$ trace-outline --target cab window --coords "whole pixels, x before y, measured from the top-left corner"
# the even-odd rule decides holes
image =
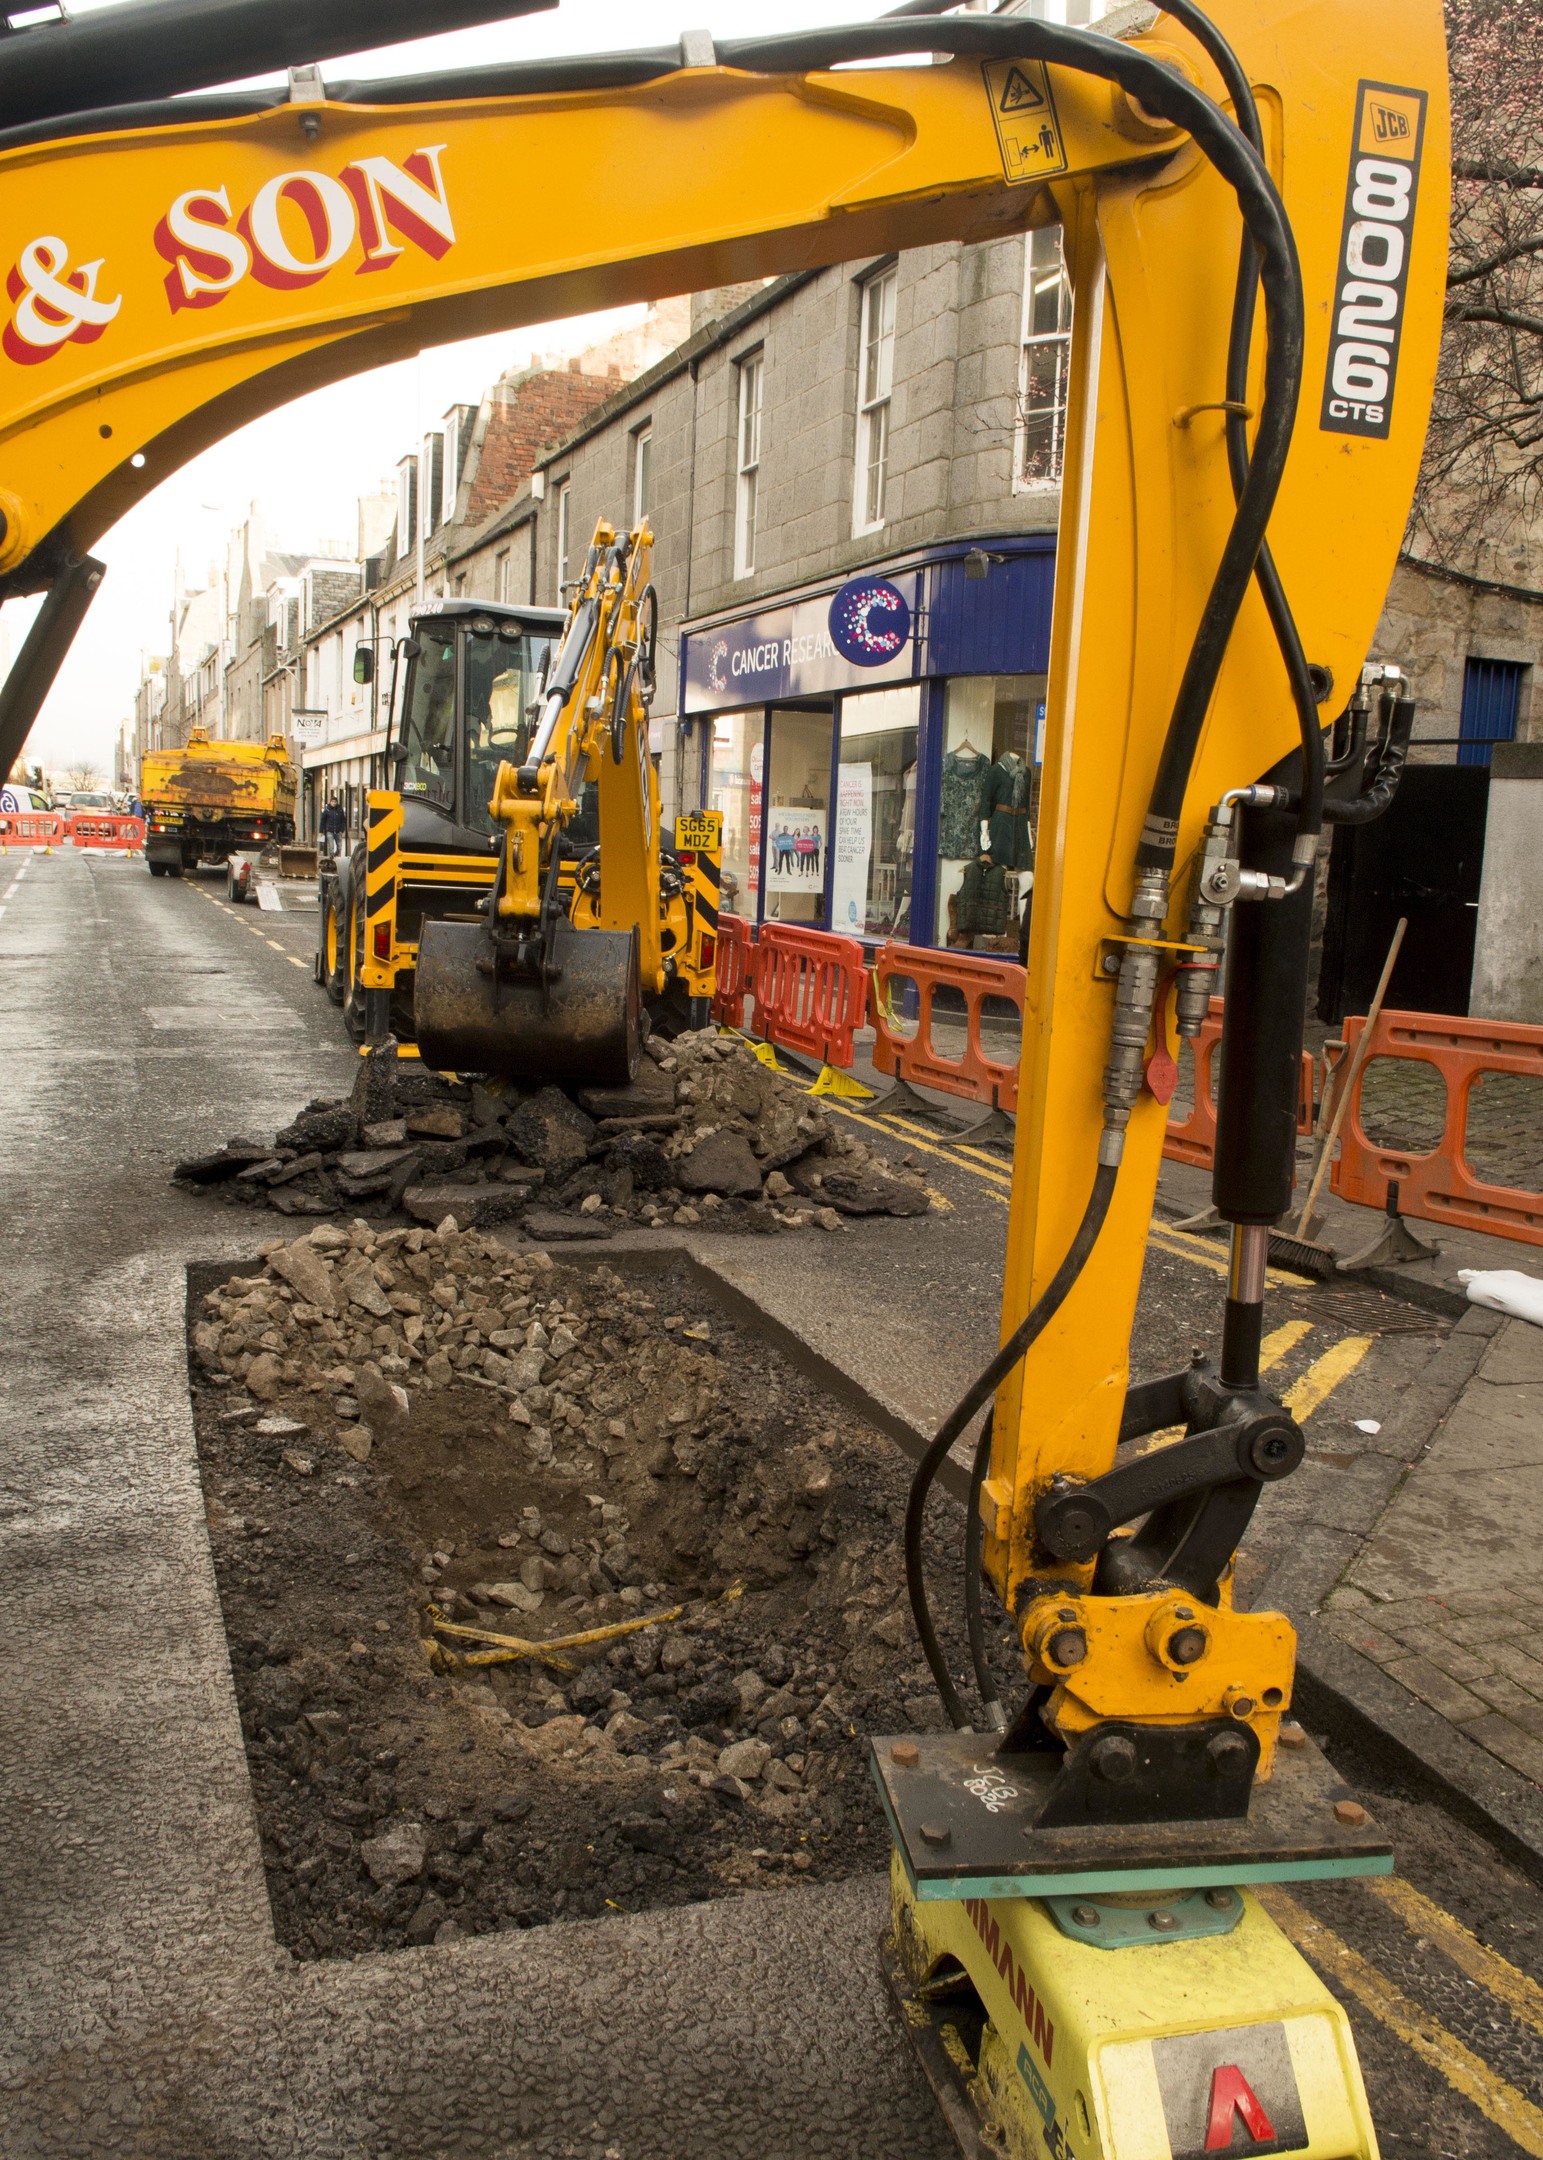
[[[402,739],[407,753],[400,782],[401,794],[424,800],[453,813],[455,782],[455,646],[453,636],[423,624],[416,628],[420,651],[414,663]]]
[[[529,748],[536,704],[551,645],[550,637],[500,627],[493,630],[470,628],[465,637],[464,686],[466,721],[466,771],[461,823],[473,831],[490,832],[494,829],[489,806],[500,763],[522,764]]]

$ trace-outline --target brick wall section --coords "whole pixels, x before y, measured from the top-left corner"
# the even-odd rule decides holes
[[[473,529],[518,495],[529,478],[540,452],[576,428],[592,409],[618,390],[619,378],[589,375],[568,370],[540,372],[497,390],[464,522]]]

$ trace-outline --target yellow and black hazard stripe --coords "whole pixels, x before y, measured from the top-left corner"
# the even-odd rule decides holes
[[[365,908],[365,951],[361,979],[365,990],[388,990],[394,986],[395,968],[396,909],[402,801],[398,792],[371,790],[367,798],[367,855]]]
[[[681,968],[690,996],[711,998],[716,988],[716,958],[721,890],[722,813],[705,810],[676,818],[676,853],[688,879],[689,937]]]

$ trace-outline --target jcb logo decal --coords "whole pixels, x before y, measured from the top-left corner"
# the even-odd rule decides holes
[[[1416,204],[1426,93],[1364,82],[1360,83],[1320,424],[1325,431],[1386,439],[1390,428]]]
[[[399,165],[384,156],[361,157],[335,174],[305,169],[282,173],[267,181],[245,206],[235,206],[225,185],[194,187],[177,196],[154,230],[153,243],[168,269],[163,285],[171,312],[216,306],[248,278],[273,290],[297,290],[313,285],[352,259],[355,275],[386,270],[412,246],[437,261],[455,244],[456,232],[440,162],[445,144],[417,148]],[[108,274],[103,257],[71,267],[71,246],[61,237],[44,233],[23,246],[5,281],[12,312],[0,335],[0,347],[13,362],[27,366],[48,359],[68,343],[87,343],[99,338],[124,306],[123,293],[100,289]]]

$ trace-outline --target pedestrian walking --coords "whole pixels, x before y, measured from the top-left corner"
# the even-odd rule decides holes
[[[338,796],[334,793],[330,795],[322,811],[320,821],[321,854],[329,858],[335,857],[340,851],[343,837],[347,828],[347,821]]]

